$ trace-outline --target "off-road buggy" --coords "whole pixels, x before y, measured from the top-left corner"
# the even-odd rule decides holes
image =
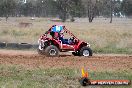
[[[74,56],[92,56],[92,50],[90,48],[90,44],[82,41],[80,40],[76,37],[68,30],[67,30],[65,26],[59,25],[54,25],[40,37],[38,41],[39,45],[38,49],[38,53],[44,55],[53,57],[58,56],[59,56],[59,52],[67,52],[71,51]],[[64,37],[68,37],[69,38],[64,38]]]

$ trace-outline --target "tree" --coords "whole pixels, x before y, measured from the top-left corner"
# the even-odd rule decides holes
[[[97,12],[99,16],[99,11],[98,7],[99,9],[98,3],[99,5],[99,1],[97,0],[82,0],[84,5],[85,5],[85,10],[89,19],[90,24],[92,22],[94,18],[97,14]]]
[[[6,22],[9,16],[14,14],[14,10],[16,6],[16,2],[13,0],[1,0],[0,3],[0,7],[1,15],[5,17],[6,17]]]
[[[74,21],[74,17],[82,17],[85,13],[85,11],[83,10],[85,10],[81,0],[71,0],[71,2],[69,8],[69,14],[72,18],[71,17],[71,21]]]
[[[59,18],[62,19],[63,22],[65,22],[67,18],[66,17],[68,12],[68,8],[69,2],[71,0],[57,0],[56,3],[57,11],[59,14]]]
[[[56,2],[52,0],[37,0],[36,3],[36,12],[37,16],[47,17],[50,16],[56,15]]]
[[[131,16],[132,14],[132,0],[123,0],[122,5],[121,6],[122,10],[126,16]]]
[[[60,18],[60,20],[61,18],[64,23],[68,17],[71,16],[73,20],[73,17],[79,16],[80,18],[83,12],[83,8],[84,10],[81,0],[56,0],[56,2],[57,12],[60,14],[58,14]]]
[[[110,0],[110,14],[111,20],[110,18],[110,23],[112,23],[113,19],[113,4],[112,0]]]

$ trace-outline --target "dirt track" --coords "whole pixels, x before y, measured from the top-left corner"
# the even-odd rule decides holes
[[[11,65],[9,64],[17,65],[21,65],[28,68],[52,68],[52,67],[56,68],[61,67],[65,67],[80,68],[84,67],[90,70],[95,71],[100,71],[104,70],[107,71],[122,70],[120,71],[127,70],[132,70],[132,55],[95,55],[91,57],[77,57],[70,55],[61,55],[60,57],[56,57],[54,58],[38,55],[37,52],[29,51],[22,51],[4,50],[0,50],[0,64],[4,64]]]

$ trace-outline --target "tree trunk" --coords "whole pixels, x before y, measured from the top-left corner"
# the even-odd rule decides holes
[[[95,11],[94,6],[91,0],[88,2],[87,1],[87,5],[88,13],[87,11],[88,15],[89,23],[93,23],[92,22],[94,18],[94,9]]]
[[[8,15],[6,15],[6,22],[8,19]]]
[[[110,18],[110,23],[112,23],[113,19],[113,7],[112,0],[110,2],[110,11],[111,9],[110,14],[111,20]]]

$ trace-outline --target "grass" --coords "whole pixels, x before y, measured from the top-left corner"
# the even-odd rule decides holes
[[[3,88],[83,88],[78,81],[78,80],[81,76],[81,74],[80,69],[64,68],[55,68],[43,69],[39,68],[35,69],[28,69],[20,66],[10,65],[11,66],[0,65],[0,87]],[[124,71],[120,72],[116,71],[117,72],[89,72],[90,78],[94,80],[97,79],[127,79],[132,80],[132,72],[128,72]],[[132,87],[131,85],[129,86],[97,86],[93,88],[128,88]]]
[[[132,54],[132,49],[130,48],[118,48],[114,47],[116,48],[112,47],[106,46],[108,47],[100,48],[96,48],[94,49],[94,53],[102,53],[106,54],[110,53],[123,54]]]
[[[132,19],[120,18],[114,18],[112,24],[109,23],[109,19],[99,18],[94,19],[93,23],[88,23],[88,20],[84,18],[78,18],[76,22],[68,22],[64,23],[52,22],[48,19],[50,18],[37,18],[34,20],[30,20],[30,18],[20,17],[22,18],[9,18],[8,22],[6,22],[3,18],[0,22],[0,41],[7,42],[15,42],[19,43],[21,42],[34,43],[36,44],[39,37],[42,34],[47,30],[49,29],[51,25],[56,24],[61,24],[66,25],[67,28],[80,39],[82,40],[90,43],[92,48],[95,52],[96,53],[117,53],[132,54],[132,29]],[[34,24],[28,27],[20,27],[19,23],[21,22],[31,23]]]

